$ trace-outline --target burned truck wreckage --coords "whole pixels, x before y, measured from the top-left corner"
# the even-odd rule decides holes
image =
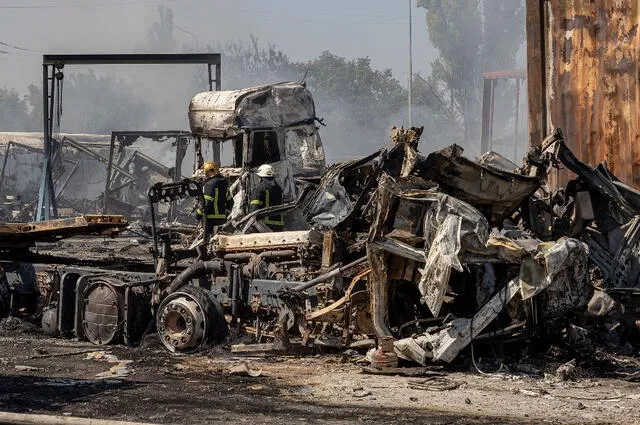
[[[212,141],[214,160],[222,161],[221,146],[229,140],[233,146],[233,165],[221,170],[232,182],[233,210],[227,222],[208,243],[208,258],[199,261],[177,233],[159,228],[153,216],[157,205],[193,198],[201,202],[202,186],[197,179],[155,184],[148,192],[152,219],[150,249],[139,241],[77,238],[84,252],[96,253],[95,258],[70,259],[56,256],[52,243],[65,243],[64,237],[89,234],[114,235],[128,231],[123,216],[94,215],[69,223],[57,221],[3,225],[0,229],[0,248],[3,252],[0,297],[1,312],[38,319],[49,333],[89,340],[96,344],[124,343],[135,344],[155,329],[166,349],[190,353],[209,345],[226,344],[230,326],[251,334],[263,350],[281,351],[296,347],[378,347],[372,362],[379,366],[396,365],[399,358],[425,365],[430,362],[453,362],[472,342],[503,341],[562,340],[576,348],[587,339],[618,347],[637,347],[640,254],[639,233],[640,192],[617,180],[603,164],[593,168],[579,161],[566,146],[559,130],[530,151],[520,168],[492,151],[475,160],[466,159],[456,144],[423,157],[417,149],[423,128],[392,129],[392,145],[363,158],[333,165],[320,175],[324,160],[312,100],[303,120],[282,114],[265,115],[263,121],[241,120],[253,103],[269,103],[278,89],[302,90],[291,82],[289,87],[267,86],[241,92],[211,92],[192,101],[190,119],[197,144],[196,161],[202,164],[202,138]],[[285,204],[248,213],[245,207],[253,170],[263,155],[256,146],[269,150],[271,163],[280,163],[286,195]],[[577,175],[565,188],[551,192],[547,179],[560,166]],[[260,224],[260,218],[276,213],[287,216],[285,231],[273,232]],[[233,351],[251,350],[251,346],[232,346]],[[217,112],[208,116],[201,108]]]

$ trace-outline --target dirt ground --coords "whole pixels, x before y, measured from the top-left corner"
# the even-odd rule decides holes
[[[366,375],[350,356],[339,353],[297,357],[248,358],[235,356],[223,350],[205,355],[170,355],[151,337],[139,348],[119,346],[98,347],[82,342],[44,337],[34,332],[22,331],[0,333],[0,410],[23,413],[35,413],[160,423],[204,424],[240,423],[263,424],[297,423],[332,424],[372,423],[381,424],[415,423],[426,424],[567,424],[604,423],[627,424],[640,423],[640,385],[621,380],[585,378],[559,382],[553,379],[504,373],[484,375],[469,371],[447,371],[443,376],[415,377]],[[258,377],[231,375],[230,368],[244,363],[253,371],[261,371]]]

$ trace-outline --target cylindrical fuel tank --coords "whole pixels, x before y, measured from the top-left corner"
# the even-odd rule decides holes
[[[120,342],[122,338],[122,325],[124,321],[124,296],[123,291],[106,281],[97,281],[89,285],[84,292],[83,327],[86,338],[91,342],[98,345],[102,345],[116,343]]]

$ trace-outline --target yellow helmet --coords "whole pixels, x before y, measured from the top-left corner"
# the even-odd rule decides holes
[[[204,163],[203,168],[204,171],[207,176],[213,176],[219,173],[220,169],[219,164],[215,162],[208,161]]]

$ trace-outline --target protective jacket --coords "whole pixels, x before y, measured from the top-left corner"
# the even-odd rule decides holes
[[[250,206],[250,211],[253,212],[263,208],[267,208],[283,204],[283,191],[273,178],[263,178],[261,182],[254,188],[251,199]],[[282,230],[284,226],[283,214],[272,214],[260,220],[274,230]]]
[[[205,183],[203,188],[204,196],[204,203],[203,208],[197,210],[198,219],[204,217],[205,221],[205,230],[210,233],[214,227],[225,223],[227,218],[226,211],[226,203],[228,187],[227,181],[220,173],[211,178]]]

